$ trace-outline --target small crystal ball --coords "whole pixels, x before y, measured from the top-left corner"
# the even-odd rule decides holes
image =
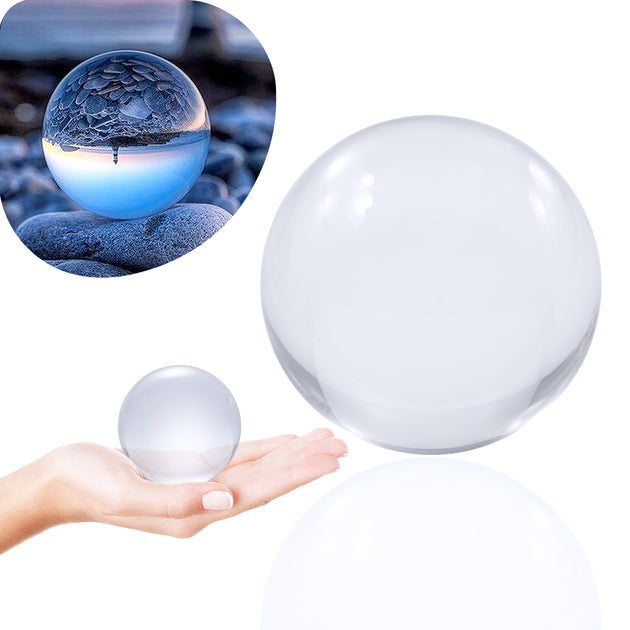
[[[192,366],[167,366],[150,373],[133,386],[123,402],[119,417],[119,439],[125,454],[135,463],[146,478],[152,481],[170,483],[208,481],[220,473],[229,463],[239,443],[241,427],[239,410],[231,393],[219,379],[205,371]]]

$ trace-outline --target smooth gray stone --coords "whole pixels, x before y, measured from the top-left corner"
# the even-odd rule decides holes
[[[232,194],[237,201],[238,201],[241,206],[251,191],[251,187],[247,186],[242,186],[237,188],[233,189]]]
[[[224,198],[217,201],[217,205],[228,212],[232,215],[234,215],[241,205],[239,201],[233,196],[228,197]]]
[[[26,189],[8,201],[4,202],[6,215],[13,228],[17,229],[20,224],[32,217],[46,213],[72,212],[78,210],[78,206],[59,191],[55,191],[35,190],[29,193],[28,186]]]
[[[95,261],[87,260],[48,260],[47,263],[60,270],[76,275],[101,278],[108,277],[117,277],[130,275],[132,272],[117,266]]]
[[[120,105],[119,111],[124,115],[133,119],[137,119],[142,120],[147,118],[151,114],[151,110],[147,106],[141,96],[137,96],[127,103]]]
[[[228,185],[233,189],[244,187],[252,188],[255,182],[255,177],[248,167],[242,165],[241,167],[233,171],[228,180]]]
[[[67,89],[61,96],[60,101],[60,105],[62,109],[67,109],[73,101],[75,97],[73,91]]]
[[[99,113],[103,111],[108,105],[108,100],[98,95],[93,94],[88,96],[85,102],[84,107],[86,113],[94,115]]]
[[[273,131],[275,120],[275,108],[270,107],[265,104],[246,97],[237,97],[217,105],[211,112],[211,124],[216,130],[228,135],[236,135],[244,126],[253,125],[265,131],[270,135]]]
[[[202,174],[189,192],[182,199],[182,203],[207,203],[221,206],[220,200],[229,197],[229,190],[227,184],[221,179],[215,176],[206,174]]]
[[[257,177],[259,175],[266,160],[267,156],[267,150],[263,149],[258,149],[251,152],[248,156],[246,163],[248,167]]]
[[[87,211],[44,214],[29,219],[20,225],[17,231],[18,236],[31,251],[44,260],[85,259],[108,263],[133,271],[140,271],[156,267],[171,261],[195,249],[219,230],[232,217],[226,210],[209,204],[187,204],[177,204],[167,211],[145,218],[120,221],[104,218]]]
[[[22,138],[5,135],[0,137],[0,161],[7,162],[23,159],[27,155],[29,150],[28,143]]]
[[[257,150],[268,150],[271,140],[271,133],[264,129],[255,125],[244,124],[234,136],[234,140],[248,151]]]
[[[9,199],[11,200],[3,200],[2,205],[4,209],[6,217],[11,227],[15,230],[23,220],[24,216],[23,206],[17,201]]]
[[[104,71],[108,73],[111,73],[120,74],[125,72],[125,67],[119,63],[111,62],[106,66],[104,67]]]
[[[205,173],[218,176],[224,179],[230,176],[233,172],[244,164],[246,156],[246,151],[238,144],[212,140],[210,144],[209,151],[204,169]]]
[[[109,79],[100,76],[87,80],[82,88],[88,90],[97,89],[101,89],[109,84]]]
[[[90,94],[90,90],[82,88],[78,93],[74,102],[78,105],[82,104],[88,97]]]
[[[158,90],[153,85],[144,91],[144,101],[151,110],[155,112],[167,112],[167,101],[164,93]]]

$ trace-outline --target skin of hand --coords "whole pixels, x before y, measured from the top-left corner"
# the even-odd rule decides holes
[[[301,437],[286,435],[242,443],[228,467],[209,483],[160,484],[146,480],[135,465],[122,452],[99,445],[79,443],[60,447],[31,464],[0,480],[0,553],[45,529],[61,524],[76,522],[98,522],[181,538],[191,537],[210,524],[262,505],[316,479],[339,469],[339,458],[347,453],[347,446],[329,430],[322,428]]]

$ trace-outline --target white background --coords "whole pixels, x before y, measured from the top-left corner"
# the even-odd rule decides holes
[[[503,471],[538,493],[567,521],[585,550],[599,585],[604,629],[630,628],[628,600],[630,554],[628,382],[630,262],[629,232],[630,102],[628,95],[630,48],[625,1],[467,0],[360,2],[329,0],[306,2],[227,0],[219,5],[246,23],[265,45],[275,69],[278,89],[277,125],[267,164],[249,199],[233,220],[207,244],[168,266],[127,278],[99,281],[58,272],[26,251],[5,221],[0,222],[1,318],[0,476],[16,469],[58,445],[74,441],[92,441],[117,446],[117,410],[131,384],[158,366],[176,363],[197,365],[214,373],[230,387],[241,408],[245,439],[287,432],[303,433],[326,422],[293,390],[274,357],[263,326],[259,296],[259,268],[267,231],[277,208],[293,181],[321,152],[353,131],[388,118],[418,114],[446,114],[477,119],[517,136],[545,156],[566,178],[587,210],[600,250],[604,286],[601,319],[589,356],[570,388],[520,432],[502,442],[459,456]],[[169,539],[95,524],[71,525],[49,531],[0,557],[0,628],[186,628],[257,629],[266,576],[276,551],[293,523],[312,502],[347,476],[384,461],[405,457],[364,443],[338,430],[351,447],[340,472],[256,511],[213,526],[190,540]]]

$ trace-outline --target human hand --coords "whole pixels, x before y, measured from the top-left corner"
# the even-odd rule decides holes
[[[59,448],[48,455],[52,481],[50,485],[54,500],[54,524],[71,522],[94,521],[183,538],[192,536],[213,522],[234,516],[244,511],[263,505],[276,498],[338,469],[338,459],[347,452],[346,444],[327,429],[318,429],[302,437],[287,435],[242,443],[228,467],[210,483],[159,484],[146,480],[132,461],[119,451],[94,444],[73,444]]]

